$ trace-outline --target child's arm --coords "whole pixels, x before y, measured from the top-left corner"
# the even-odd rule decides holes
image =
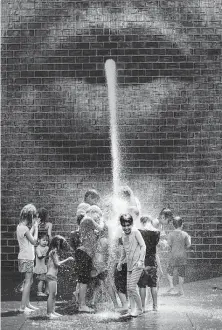
[[[32,245],[35,245],[37,243],[38,235],[38,224],[36,221],[33,227],[34,227],[34,235],[33,237],[29,230],[25,233],[25,235]]]
[[[40,259],[42,259],[46,257],[47,250],[46,252],[46,249],[44,254],[40,249],[38,245],[36,248],[36,256]]]
[[[56,251],[52,251],[52,258],[55,266],[58,267],[62,265],[68,261],[70,260],[74,260],[74,259],[73,257],[69,257],[61,261],[60,262],[57,254]]]
[[[157,266],[160,272],[160,276],[164,275],[163,274],[163,271],[161,266],[160,259],[158,254],[156,254],[156,258]]]
[[[47,233],[49,237],[49,241],[50,240],[52,239],[52,224],[53,223],[49,222],[48,223]]]
[[[140,256],[138,264],[139,268],[141,265],[141,267],[143,266],[146,250],[146,246],[143,238],[140,232],[138,231],[136,231],[136,237],[141,249],[140,252]]]
[[[186,241],[186,245],[187,249],[191,247],[191,239],[190,235],[187,234]]]

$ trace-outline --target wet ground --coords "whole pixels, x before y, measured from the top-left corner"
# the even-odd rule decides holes
[[[96,330],[123,330],[143,329],[162,330],[222,330],[222,277],[207,280],[194,282],[185,284],[185,296],[181,297],[167,294],[165,289],[160,289],[159,296],[159,308],[158,312],[153,312],[150,305],[147,312],[138,318],[125,318],[116,313],[112,312],[109,308],[104,311],[105,305],[98,305],[101,310],[94,314],[79,314],[74,311],[69,315],[65,315],[57,320],[48,320],[46,317],[46,301],[32,303],[40,308],[38,311],[26,316],[16,313],[19,306],[19,301],[2,302],[1,311],[1,321],[2,329],[7,330],[27,330],[38,329],[42,330],[57,329]],[[57,309],[59,311],[63,310],[64,306],[68,306],[66,302],[58,302]]]

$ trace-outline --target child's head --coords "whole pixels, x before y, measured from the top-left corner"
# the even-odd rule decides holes
[[[145,215],[140,218],[140,223],[144,226],[146,226],[148,224],[152,224],[152,219],[147,215]]]
[[[49,237],[47,233],[43,232],[39,232],[38,235],[38,242],[40,246],[44,247],[48,245]]]
[[[157,229],[157,230],[161,230],[161,225],[158,219],[152,219],[152,223],[153,227]]]
[[[173,219],[173,215],[172,211],[168,208],[163,208],[160,213],[159,216],[159,220],[161,224],[169,224]]]
[[[133,195],[133,193],[131,189],[127,185],[125,186],[121,186],[118,193],[119,197],[127,201],[130,201]]]
[[[90,205],[98,205],[100,201],[100,196],[98,192],[94,189],[90,189],[86,191],[84,198],[84,202],[89,204]]]
[[[181,217],[177,216],[176,215],[173,219],[173,225],[175,229],[182,228],[183,226],[183,221]]]
[[[91,219],[92,219],[98,223],[99,223],[103,215],[102,210],[96,205],[92,205],[87,211],[87,213],[86,211],[87,216],[91,217]]]
[[[43,223],[47,222],[48,218],[48,210],[44,208],[40,208],[38,212],[39,213],[39,217],[42,223]]]
[[[27,226],[31,227],[34,219],[36,218],[36,220],[38,216],[36,208],[33,204],[26,204],[22,209],[20,213],[20,222],[26,221]]]
[[[65,250],[67,248],[68,244],[65,238],[60,235],[57,235],[53,237],[50,243],[49,250],[50,251],[54,249],[57,249],[58,251]]]
[[[125,234],[130,234],[132,229],[133,223],[133,217],[129,214],[124,214],[120,216],[120,223]]]

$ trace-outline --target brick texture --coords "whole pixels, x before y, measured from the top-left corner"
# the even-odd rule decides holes
[[[2,4],[2,246],[2,271],[16,271],[18,248],[15,235],[15,230],[21,208],[27,203],[32,202],[38,207],[46,207],[50,213],[54,231],[66,235],[75,227],[75,211],[87,188],[94,187],[104,196],[112,190],[112,181],[107,90],[105,83],[104,62],[110,58],[116,61],[118,82],[117,92],[118,100],[118,124],[122,171],[122,180],[131,186],[140,200],[144,211],[156,216],[166,204],[185,219],[186,229],[192,236],[193,250],[189,255],[190,278],[197,278],[221,274],[222,242],[221,125],[222,121],[221,108],[221,45],[222,23],[219,2],[201,1],[167,1],[163,0],[143,1],[74,1],[10,0]]]

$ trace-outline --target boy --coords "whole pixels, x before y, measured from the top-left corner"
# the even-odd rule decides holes
[[[157,268],[159,259],[157,259],[156,254],[156,247],[159,241],[160,237],[160,233],[152,224],[152,220],[148,216],[144,216],[140,218],[142,230],[140,231],[145,242],[146,247],[145,264],[145,269],[142,274],[139,280],[138,285],[141,298],[143,311],[145,311],[146,286],[150,287],[150,289],[153,301],[153,310],[157,312]]]
[[[191,246],[191,238],[186,232],[182,230],[183,226],[183,221],[181,217],[177,216],[173,220],[174,231],[170,232],[168,236],[167,240],[170,250],[167,272],[167,276],[169,281],[170,287],[168,291],[170,293],[174,290],[173,279],[173,273],[175,268],[177,269],[179,278],[179,288],[178,295],[183,295],[184,293],[183,286],[185,274],[185,270],[187,262],[187,254],[186,250]]]

